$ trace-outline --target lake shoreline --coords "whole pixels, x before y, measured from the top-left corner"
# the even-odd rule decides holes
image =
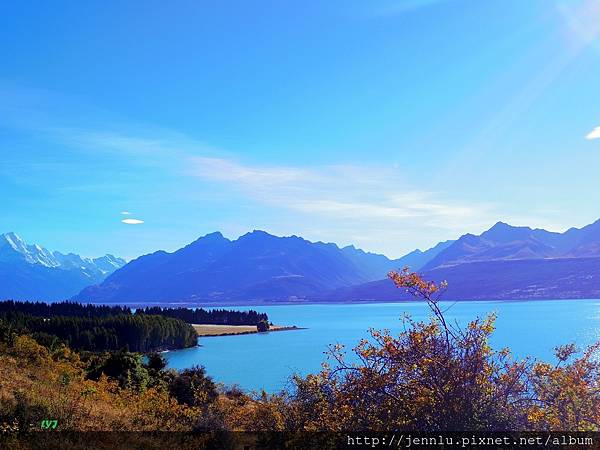
[[[258,334],[259,332],[255,326],[235,325],[223,325],[201,324],[192,324],[199,338],[200,337],[211,337],[232,336],[254,334]],[[266,333],[282,331],[302,330],[307,328],[303,328],[295,326],[285,326],[273,325],[269,330],[261,333]]]
[[[279,301],[275,302],[261,301],[245,301],[228,303],[194,302],[111,302],[83,302],[83,304],[102,305],[112,306],[117,305],[133,308],[152,306],[158,306],[175,308],[179,307],[184,308],[230,308],[249,307],[251,308],[287,306],[329,306],[375,305],[394,304],[419,303],[427,304],[425,300],[406,299],[404,300],[363,300],[341,301],[329,301],[325,302],[313,301]],[[586,301],[600,301],[600,298],[535,298],[487,299],[459,299],[441,298],[440,303],[514,303],[560,301],[571,301],[575,302]]]
[[[205,366],[208,374],[214,379],[227,385],[237,384],[246,391],[259,391],[264,388],[267,392],[274,393],[285,387],[293,373],[305,375],[319,372],[331,345],[343,345],[349,363],[356,362],[356,354],[351,350],[363,339],[370,339],[369,329],[389,329],[394,337],[405,329],[401,319],[406,313],[415,321],[429,321],[432,312],[425,302],[400,303],[349,305],[302,305],[257,307],[251,308],[266,313],[273,324],[298,324],[308,329],[298,333],[284,333],[268,336],[255,333],[238,338],[228,337],[209,339],[198,338],[200,346],[166,353],[168,367],[181,370],[200,364]],[[578,301],[555,299],[549,301],[457,302],[445,302],[443,306],[450,321],[464,327],[472,320],[485,317],[491,312],[497,312],[496,329],[490,339],[489,345],[493,349],[510,348],[514,357],[519,360],[528,356],[555,364],[554,347],[573,342],[582,350],[600,339],[600,300]]]

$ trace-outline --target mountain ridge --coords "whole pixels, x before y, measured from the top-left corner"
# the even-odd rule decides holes
[[[590,257],[564,258],[507,260],[480,261],[465,263],[453,266],[441,267],[420,273],[426,279],[438,282],[444,281],[448,282],[448,287],[442,298],[449,301],[488,300],[578,299],[600,299],[600,257]],[[376,281],[330,291],[319,298],[321,302],[390,301],[411,300],[405,291],[395,287],[391,280],[383,279]]]
[[[421,268],[425,271],[440,267],[447,267],[468,262],[502,260],[534,259],[592,257],[600,256],[600,219],[581,228],[571,228],[562,233],[547,231],[539,228],[533,229],[529,227],[516,227],[503,222],[498,222],[489,229],[478,235],[468,233],[460,237]]]
[[[63,254],[57,251],[51,251],[37,244],[28,244],[14,232],[0,234],[0,298],[57,300],[67,298],[77,293],[85,286],[103,281],[106,276],[125,265],[126,261],[109,254],[96,258],[84,258],[74,253]]]
[[[332,243],[312,242],[296,235],[279,237],[260,230],[253,230],[233,240],[226,239],[220,232],[210,233],[171,253],[161,251],[136,258],[107,278],[103,283],[83,289],[74,299],[80,301],[180,301],[184,300],[221,301],[235,301],[249,298],[259,300],[294,299],[306,298],[338,287],[347,286],[380,279],[390,270],[400,268],[407,262],[422,263],[442,250],[444,246],[438,246],[429,253],[418,251],[419,261],[414,257],[408,262],[405,257],[393,260],[383,255],[364,251],[353,246],[340,247]]]
[[[264,302],[385,300],[399,296],[385,276],[388,272],[407,266],[433,280],[450,282],[448,294],[456,299],[475,299],[538,298],[542,295],[551,295],[557,298],[581,298],[600,295],[600,274],[596,268],[600,266],[600,220],[580,228],[571,228],[562,233],[498,222],[478,235],[467,233],[457,239],[441,242],[425,251],[417,249],[397,259],[359,249],[352,245],[341,247],[333,243],[311,242],[299,236],[276,236],[261,230],[253,230],[231,240],[219,232],[209,233],[170,253],[161,250],[141,256],[113,270],[123,261],[109,255],[91,260],[75,255],[49,251],[37,245],[27,245],[13,233],[0,236],[0,270],[9,259],[16,265],[15,259],[27,269],[14,278],[17,285],[25,285],[28,279],[41,280],[56,273],[57,265],[61,265],[60,274],[79,275],[79,280],[55,280],[58,287],[81,281],[81,276],[87,276],[87,283],[71,296],[73,300],[99,302],[175,302],[240,303]],[[90,283],[90,275],[84,270],[91,261],[102,274],[98,282]],[[6,274],[0,274],[0,287],[10,282]],[[34,267],[38,273],[28,273]]]
[[[189,301],[221,303],[225,302],[330,301],[387,300],[400,296],[385,277],[388,271],[407,266],[436,281],[447,279],[451,286],[447,294],[457,299],[514,298],[537,298],[541,295],[552,295],[557,298],[580,298],[588,296],[600,296],[600,277],[595,267],[600,265],[600,220],[581,228],[572,228],[562,233],[524,227],[516,227],[500,221],[478,235],[468,233],[456,240],[441,242],[424,252],[417,249],[400,258],[392,260],[382,255],[361,250],[352,245],[341,247],[331,243],[311,242],[296,235],[279,237],[260,230],[249,232],[232,241],[217,232],[206,235],[172,253],[158,252],[140,257],[108,277],[103,283],[83,289],[74,299],[82,301]]]
[[[426,279],[449,282],[449,287],[443,298],[451,300],[564,298],[600,298],[600,220],[580,228],[571,228],[562,233],[524,227],[515,227],[500,221],[479,235],[469,233],[462,236],[433,258],[419,270]],[[322,296],[325,301],[353,301],[369,299],[376,301],[391,301],[405,298],[400,290],[396,289],[390,280],[384,279],[355,286],[335,289]]]

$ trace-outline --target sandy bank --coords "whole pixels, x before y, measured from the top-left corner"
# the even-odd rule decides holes
[[[246,325],[224,325],[202,324],[192,324],[197,333],[201,337],[237,335],[258,333],[256,326]],[[280,331],[299,330],[300,328],[293,326],[287,326],[273,325],[268,332]]]

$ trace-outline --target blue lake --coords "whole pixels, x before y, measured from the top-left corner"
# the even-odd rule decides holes
[[[275,392],[287,385],[291,374],[295,372],[305,374],[319,370],[329,344],[342,343],[350,350],[363,337],[368,337],[368,328],[402,330],[401,316],[407,313],[414,319],[426,319],[429,313],[426,303],[416,302],[401,303],[304,305],[237,307],[231,309],[252,309],[268,313],[271,322],[280,325],[294,325],[308,329],[245,335],[201,338],[198,347],[165,353],[170,367],[181,369],[195,365],[203,365],[215,380],[229,385],[236,384],[247,390],[265,390]],[[517,356],[531,356],[541,359],[552,359],[554,346],[572,342],[584,347],[600,339],[600,300],[538,300],[534,301],[479,301],[443,303],[448,318],[464,324],[473,319],[495,311],[498,316],[492,342],[493,348],[510,347]]]

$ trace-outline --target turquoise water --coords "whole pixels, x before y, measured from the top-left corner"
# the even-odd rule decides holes
[[[208,372],[215,380],[229,385],[236,384],[247,390],[266,390],[273,393],[286,386],[291,374],[295,372],[305,374],[319,370],[328,344],[341,343],[351,350],[361,337],[367,337],[369,328],[400,330],[402,326],[400,317],[407,312],[415,319],[425,319],[429,313],[426,304],[418,302],[401,303],[261,306],[239,308],[268,312],[271,322],[281,325],[294,325],[308,329],[247,335],[200,338],[198,347],[165,353],[170,367],[181,369],[197,364],[205,366]],[[557,345],[574,342],[581,346],[586,346],[600,339],[600,300],[546,300],[542,301],[488,301],[445,303],[447,317],[462,323],[491,312],[498,313],[497,326],[491,344],[496,348],[508,346],[519,356],[529,355],[542,359],[552,359],[552,349]]]

